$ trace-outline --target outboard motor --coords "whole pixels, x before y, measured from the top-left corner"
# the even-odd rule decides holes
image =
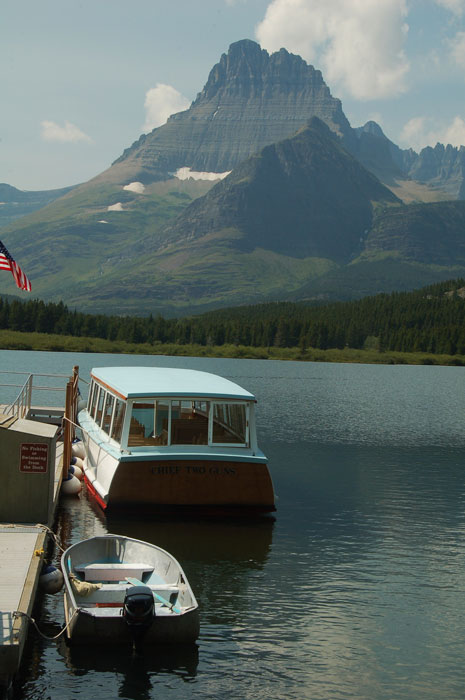
[[[143,585],[130,587],[126,592],[123,609],[123,616],[129,629],[131,635],[135,644],[140,643],[155,619],[155,610],[154,597],[150,587]]]

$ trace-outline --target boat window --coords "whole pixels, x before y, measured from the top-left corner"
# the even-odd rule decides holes
[[[98,385],[94,382],[92,382],[90,393],[89,407],[88,412],[89,410],[89,415],[94,416],[95,412],[97,399],[98,395]]]
[[[171,444],[186,444],[190,445],[195,444],[201,445],[208,444],[208,402],[204,401],[199,401],[186,400],[182,401],[172,401],[171,408]]]
[[[95,416],[95,422],[100,426],[102,422],[102,417],[105,400],[106,392],[101,386],[100,388],[98,396],[96,411]]]
[[[114,414],[113,423],[111,430],[111,435],[110,437],[120,444],[121,438],[123,424],[124,420],[126,404],[120,399],[116,398],[115,410]]]
[[[110,428],[115,399],[113,395],[107,392],[106,396],[101,427],[106,433],[110,433]]]
[[[212,443],[221,444],[248,444],[248,439],[246,405],[237,403],[213,403]]]
[[[154,402],[134,402],[132,405],[132,410],[129,433],[128,440],[128,446],[140,446],[153,444],[155,420],[155,409]]]
[[[170,412],[170,403],[166,400],[157,400],[155,403],[155,419],[154,424],[155,428],[154,435],[154,444],[159,445],[167,445],[168,443],[169,422]]]

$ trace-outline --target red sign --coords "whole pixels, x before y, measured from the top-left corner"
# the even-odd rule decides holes
[[[25,443],[20,445],[20,471],[26,473],[46,473],[48,465],[49,447],[47,443]]]

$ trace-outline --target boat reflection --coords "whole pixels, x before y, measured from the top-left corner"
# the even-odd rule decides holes
[[[68,646],[63,640],[58,646],[58,652],[63,658],[65,664],[71,674],[80,677],[97,672],[116,674],[115,679],[119,682],[118,697],[133,700],[147,700],[153,696],[152,688],[157,674],[171,674],[187,682],[196,677],[199,657],[198,646],[194,644],[187,645],[157,646],[146,647],[136,654],[131,647],[124,646],[110,649],[102,646],[98,648],[97,652],[91,654],[87,648]]]
[[[166,518],[149,521],[107,513],[106,524],[108,532],[117,533],[156,544],[170,552],[181,562],[190,560],[205,564],[221,559],[243,565],[247,568],[261,568],[266,562],[271,546],[274,521],[270,519],[252,520],[248,521],[233,519]]]
[[[248,605],[253,598],[251,592],[255,585],[256,576],[265,566],[271,549],[274,521],[266,519],[246,521],[240,520],[182,520],[144,521],[113,516],[108,513],[106,523],[108,530],[157,544],[173,554],[180,562],[188,578],[198,602],[200,611],[200,640],[210,625],[239,624]]]

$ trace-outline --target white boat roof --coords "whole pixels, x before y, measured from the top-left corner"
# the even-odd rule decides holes
[[[139,367],[102,367],[92,369],[91,374],[97,381],[124,398],[150,397],[181,397],[239,399],[250,401],[255,400],[255,396],[233,382],[217,375],[197,370],[157,367]]]

